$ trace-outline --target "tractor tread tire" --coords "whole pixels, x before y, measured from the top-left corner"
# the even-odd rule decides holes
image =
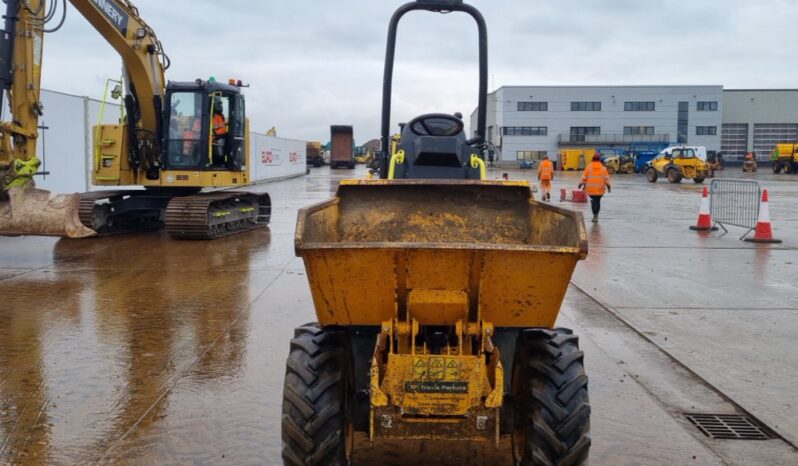
[[[583,362],[584,356],[578,345],[578,338],[568,329],[543,330],[535,329],[525,331],[520,336],[515,365],[520,378],[518,398],[519,405],[516,415],[516,428],[522,428],[524,441],[522,457],[515,460],[521,466],[544,465],[561,466],[586,465],[591,441],[589,436],[591,411],[588,393],[588,381]]]
[[[344,466],[348,464],[346,457],[346,413],[347,337],[345,331],[321,329],[314,323],[297,328],[290,344],[290,353],[287,360],[282,409],[282,462],[288,466]]]

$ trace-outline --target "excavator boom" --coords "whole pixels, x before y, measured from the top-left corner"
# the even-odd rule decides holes
[[[56,16],[59,0],[6,0],[5,26],[0,41],[0,108],[7,101],[11,111],[12,120],[0,122],[0,235],[43,235],[76,238],[92,236],[98,232],[86,226],[86,212],[81,213],[83,196],[76,194],[52,196],[49,192],[36,189],[33,177],[38,174],[41,163],[37,155],[39,120],[44,110],[40,101],[42,56],[45,33],[57,31],[60,25],[48,30],[47,23]],[[71,4],[119,54],[124,64],[124,72],[126,121],[122,122],[130,136],[125,138],[125,162],[135,171],[141,170],[152,178],[159,176],[162,126],[161,115],[166,84],[164,74],[168,61],[160,42],[151,28],[140,18],[137,8],[127,0],[68,0]],[[83,210],[92,210],[93,205],[83,205]],[[61,7],[66,9],[66,0]]]

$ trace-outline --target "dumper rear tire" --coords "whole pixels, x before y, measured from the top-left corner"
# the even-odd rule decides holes
[[[513,379],[513,397],[516,401],[516,407],[513,438],[513,451],[516,466],[549,465],[581,465],[587,462],[591,441],[589,436],[591,411],[588,394],[588,381],[583,362],[583,354],[578,347],[578,338],[568,329],[545,330],[537,329],[522,332],[519,338],[514,362]]]
[[[322,329],[315,323],[297,328],[290,344],[290,352],[286,365],[282,411],[282,463],[287,466],[344,466],[349,464],[353,435],[350,422],[351,393],[352,381],[351,346],[346,332],[338,329]]]

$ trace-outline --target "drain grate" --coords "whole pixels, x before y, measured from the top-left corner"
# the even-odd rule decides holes
[[[760,440],[772,439],[771,435],[754,421],[746,416],[738,414],[688,414],[684,415],[707,436],[714,439]]]

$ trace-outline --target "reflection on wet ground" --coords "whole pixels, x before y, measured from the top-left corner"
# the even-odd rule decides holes
[[[281,464],[280,418],[283,366],[293,328],[315,319],[302,263],[293,254],[293,237],[297,209],[329,197],[338,180],[352,172],[322,169],[307,177],[257,187],[272,194],[275,212],[270,228],[210,242],[174,241],[161,233],[73,241],[44,238],[0,238],[0,464],[79,464],[92,463],[157,464]],[[648,248],[687,248],[697,252],[657,266],[658,273],[679,275],[693,268],[701,273],[726,267],[737,259],[708,252],[704,237],[683,235],[698,203],[697,186],[656,187],[667,195],[640,209],[635,196],[647,197],[652,188],[637,179],[619,183],[617,198],[608,197],[599,225],[588,225],[592,256],[581,265],[576,280],[611,304],[619,304],[600,292],[619,289],[627,305],[640,306],[645,287],[617,285],[642,280],[650,281],[651,260],[664,254]],[[651,420],[638,423],[669,437],[670,444],[652,450],[672,463],[696,456],[706,464],[721,462],[644,390],[626,383],[622,400],[615,380],[624,376],[598,343],[586,338],[594,408],[594,464],[630,464],[652,451],[649,442],[640,440],[630,419],[645,411]],[[355,464],[438,464],[483,465],[508,464],[506,441],[498,451],[491,446],[460,443],[377,444],[373,449],[361,435]],[[757,298],[756,284],[789,285],[775,278],[790,275],[780,253],[795,246],[788,243],[781,249],[755,249],[744,258],[750,269],[717,274],[716,282],[727,289],[742,280],[741,304]],[[588,312],[595,318],[603,312],[592,300],[578,300],[572,291],[565,306],[580,311],[566,314],[566,325],[581,326],[573,317]],[[798,296],[786,293],[777,298],[760,297],[760,302],[798,307]],[[798,214],[773,208],[774,221],[791,222]],[[741,248],[735,237],[711,243],[713,248]],[[721,291],[703,291],[698,300],[720,300]],[[572,174],[557,179],[555,185],[576,185],[576,176]],[[683,306],[697,295],[680,294],[672,305]],[[534,176],[528,172],[513,172],[513,178]],[[627,250],[621,260],[613,250]],[[586,211],[588,206],[568,205]]]

